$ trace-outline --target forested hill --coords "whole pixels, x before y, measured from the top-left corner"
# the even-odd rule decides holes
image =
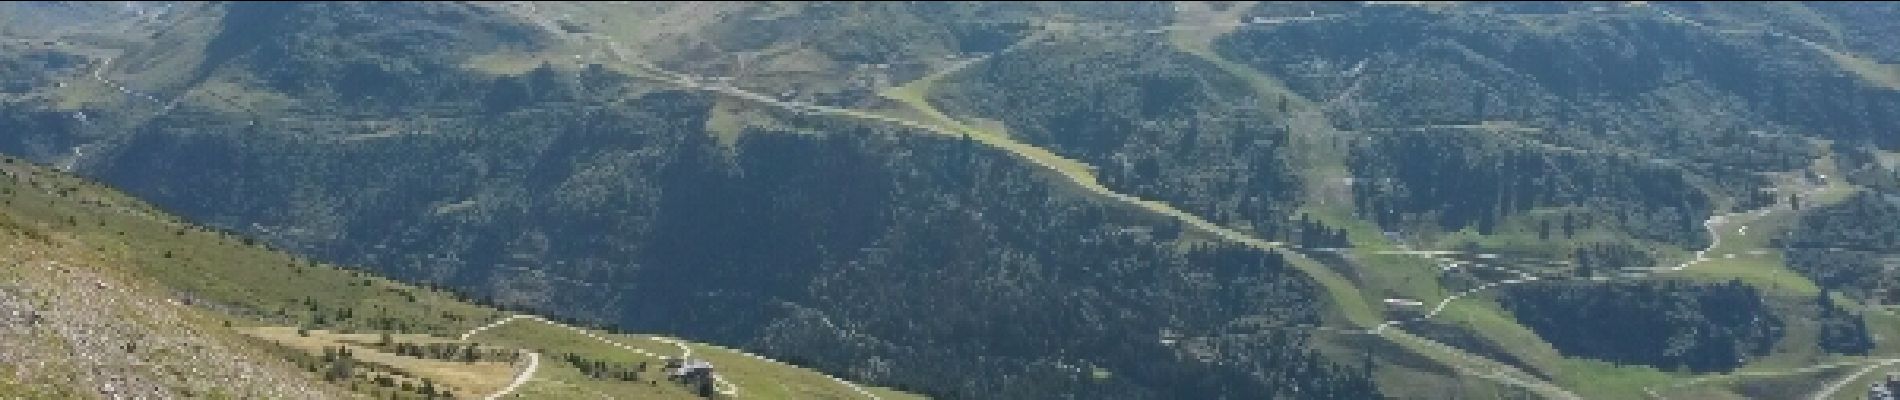
[[[1436,2],[908,3],[387,2],[44,2],[0,5],[0,152],[97,180],[185,218],[296,254],[559,319],[719,342],[849,379],[945,398],[1792,397],[1838,393],[1900,353],[1890,216],[1900,183],[1900,58],[1889,41],[1900,7],[1857,3]]]

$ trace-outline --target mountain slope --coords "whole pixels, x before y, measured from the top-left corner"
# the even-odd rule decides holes
[[[107,262],[67,237],[54,238],[29,228],[14,228],[6,231],[4,255],[10,264],[0,277],[0,315],[6,316],[6,328],[0,331],[0,342],[8,343],[0,353],[6,379],[0,379],[0,393],[31,398],[124,397],[295,398],[341,398],[343,390],[316,381],[232,331],[214,328],[213,318],[176,303],[163,289],[132,283],[142,281],[115,275],[121,271],[103,270],[95,265]]]
[[[371,115],[339,119],[331,114],[256,118],[198,96],[147,122],[152,129],[108,141],[82,164],[173,210],[230,226],[250,226],[276,241],[326,257],[380,267],[398,277],[476,288],[500,302],[733,343],[872,380],[886,379],[935,394],[1035,396],[1092,392],[1160,396],[1170,393],[1363,390],[1363,382],[1302,348],[1303,332],[1218,340],[1226,325],[1292,325],[1311,318],[1301,278],[1285,274],[1277,257],[1187,248],[1166,228],[1153,239],[1123,228],[1144,222],[1066,194],[1048,203],[1049,188],[1007,160],[954,141],[912,139],[899,130],[766,112],[746,119],[739,140],[721,144],[694,133],[715,122],[720,100],[625,77],[612,69],[547,65],[514,76],[453,69],[470,50],[445,46],[432,55],[402,58],[438,71],[400,79],[429,88],[338,97],[302,90],[347,77],[308,76],[309,85],[241,85],[294,98],[320,113],[353,109]],[[377,64],[396,56],[369,50],[318,57],[235,56],[207,80],[245,82],[281,67],[325,71],[352,63]],[[295,49],[290,39],[374,34],[293,31],[251,37],[265,48]],[[966,299],[965,309],[938,321],[898,322],[939,307],[938,298]],[[1197,371],[1189,367],[1204,357],[1249,361],[1249,368]],[[300,10],[300,18],[349,20],[367,18],[342,6],[339,10]],[[1160,342],[1162,332],[1210,337],[1207,343],[1174,349]],[[485,91],[470,98],[435,97],[459,86]],[[926,275],[901,271],[922,262],[939,266]],[[238,171],[302,170],[269,178]],[[799,131],[831,132],[827,138],[782,136]],[[985,377],[940,371],[1004,371]],[[1121,351],[1138,336],[1142,353]],[[1016,327],[985,327],[994,321],[1011,321]],[[1201,298],[1233,299],[1233,304],[1208,303]],[[966,252],[937,247],[957,242]],[[459,161],[419,165],[420,159]]]
[[[1822,267],[1831,236],[1792,229],[1796,221],[1861,190],[1853,214],[1893,188],[1893,89],[1882,84],[1879,7],[1620,3],[1330,4],[1253,3],[1009,4],[666,3],[628,4],[533,3],[179,4],[122,30],[95,29],[1,48],[21,60],[0,71],[25,81],[22,101],[2,103],[0,150],[71,168],[178,213],[320,259],[364,266],[398,279],[451,287],[511,308],[732,344],[854,378],[945,397],[1300,397],[1544,395],[1625,398],[1652,395],[1786,397],[1865,357],[1894,354],[1877,286],[1892,279],[1869,255],[1846,256],[1852,277]],[[1567,326],[1625,323],[1634,337],[1669,344],[1666,357],[1631,356],[1655,349],[1568,335]],[[1596,291],[1643,294],[1619,303],[1574,304]],[[451,332],[471,321],[420,319],[414,331]],[[252,299],[283,289],[200,288]],[[1857,236],[1877,229],[1812,220]]]
[[[8,345],[0,354],[9,367],[0,394],[33,397],[96,397],[133,396],[243,398],[418,397],[422,381],[433,380],[435,390],[461,397],[483,397],[519,375],[521,394],[559,398],[606,393],[643,398],[697,398],[697,388],[663,379],[664,357],[706,358],[722,369],[715,394],[763,398],[907,398],[915,396],[879,388],[863,388],[809,371],[724,348],[654,336],[619,334],[568,326],[555,321],[503,319],[509,312],[462,302],[455,293],[414,287],[351,270],[324,265],[249,244],[251,240],[193,226],[94,183],[7,158],[0,166],[0,231],[10,265],[0,276],[0,311],[9,323],[0,336]],[[441,360],[403,354],[396,344],[423,346],[432,343],[489,348],[479,361]],[[317,357],[324,349],[353,348],[341,379],[330,375],[347,362]],[[516,351],[528,351],[543,359],[531,374]],[[380,383],[392,376],[404,389]],[[608,373],[637,371],[638,379]]]

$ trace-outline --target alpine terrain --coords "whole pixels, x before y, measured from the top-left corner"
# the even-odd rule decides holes
[[[1900,3],[1486,2],[0,2],[0,326],[0,398],[217,398],[1238,399],[1287,398],[1893,399],[1900,391],[1900,44]]]

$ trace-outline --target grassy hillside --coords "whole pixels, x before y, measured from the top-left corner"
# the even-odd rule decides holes
[[[250,240],[192,225],[89,181],[8,158],[0,166],[0,247],[10,265],[0,272],[0,306],[10,322],[0,333],[11,345],[0,351],[9,379],[0,382],[0,395],[35,397],[87,396],[89,390],[235,398],[308,398],[410,395],[395,388],[425,380],[458,397],[479,397],[500,388],[523,369],[518,349],[542,354],[541,366],[521,390],[526,397],[551,398],[603,395],[620,398],[698,398],[693,388],[666,380],[660,369],[665,357],[680,357],[683,345],[692,349],[693,357],[712,361],[740,397],[773,399],[866,398],[851,386],[818,373],[717,346],[681,343],[662,337],[593,332],[645,352],[611,346],[563,325],[527,319],[515,320],[459,341],[463,332],[514,314],[464,301],[452,293],[403,284],[353,270],[317,263],[251,244]],[[381,342],[386,331],[391,343],[476,345],[498,353],[473,363],[399,355]],[[636,379],[589,377],[578,364],[558,359],[569,354],[618,366],[649,365]],[[320,360],[325,347],[351,347],[356,371],[350,379],[323,380],[335,363]],[[869,388],[879,398],[916,398],[887,389]],[[379,386],[378,377],[395,377],[392,387]],[[133,383],[107,383],[115,376]],[[118,366],[102,372],[90,366]]]

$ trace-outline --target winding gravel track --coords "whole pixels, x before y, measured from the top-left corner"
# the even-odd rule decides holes
[[[528,357],[526,367],[506,386],[502,389],[485,397],[486,400],[494,400],[502,398],[514,392],[529,381],[538,370],[540,361],[540,354],[532,351],[523,351]]]
[[[968,127],[927,107],[922,111],[936,121],[921,121],[873,112],[778,98],[741,89],[731,84],[666,70],[653,65],[635,61],[638,68],[646,77],[665,82],[681,88],[711,92],[804,114],[832,115],[886,123],[946,136],[970,138],[1064,177],[1071,184],[1099,197],[1145,210],[1180,222],[1190,228],[1228,241],[1263,250],[1273,251],[1326,250],[1322,249],[1306,249],[1287,243],[1262,240],[1246,233],[1230,229],[1175,208],[1169,204],[1112,191],[1097,181],[1086,164],[1053,153],[1043,148]],[[1551,397],[1576,397],[1560,387],[1539,381],[1526,381],[1503,371],[1511,367],[1488,359],[1478,359],[1454,348],[1398,330],[1387,330],[1403,324],[1432,318],[1443,312],[1451,302],[1500,286],[1538,281],[1540,277],[1494,263],[1487,265],[1471,265],[1518,274],[1517,278],[1488,282],[1440,300],[1423,316],[1402,320],[1388,320],[1364,330],[1320,329],[1337,332],[1394,335],[1415,339],[1433,347],[1440,347],[1493,370],[1482,375],[1519,386],[1537,389],[1541,394]],[[1658,273],[1679,271],[1709,260],[1708,253],[1721,244],[1718,229],[1732,217],[1749,213],[1765,215],[1772,210],[1762,209],[1733,214],[1713,216],[1702,224],[1711,232],[1712,242],[1708,248],[1696,251],[1692,260],[1670,267],[1653,268],[1641,273],[1630,273],[1618,278],[1627,279],[1647,277]],[[1271,26],[1285,23],[1324,20],[1318,16],[1257,21],[1254,25]],[[1309,271],[1325,285],[1328,277],[1339,278],[1328,271]],[[961,69],[988,58],[957,63],[953,68]]]
[[[1895,358],[1891,359],[1885,359],[1866,366],[1859,370],[1851,374],[1829,384],[1822,389],[1811,396],[1810,399],[1815,400],[1826,400],[1832,398],[1834,394],[1861,377],[1880,368],[1897,364],[1900,364],[1900,358]]]
[[[642,349],[633,347],[612,340],[588,330],[564,324],[534,315],[516,314],[473,328],[459,336],[459,340],[468,340],[475,335],[520,319],[527,319],[567,329],[613,347],[654,358],[664,357]],[[649,336],[650,340],[674,346],[680,351],[679,359],[689,359],[692,355],[692,348],[685,343],[676,339],[654,336]],[[882,399],[859,385],[837,377],[813,371],[870,399],[880,400]],[[723,395],[737,397],[741,389],[716,373],[714,378],[717,391]],[[538,362],[538,354],[531,353],[530,369],[522,375],[517,377],[517,383],[487,398],[491,400],[512,391],[531,374]],[[785,365],[789,365],[778,361],[755,354],[722,347],[720,348],[755,359]]]

